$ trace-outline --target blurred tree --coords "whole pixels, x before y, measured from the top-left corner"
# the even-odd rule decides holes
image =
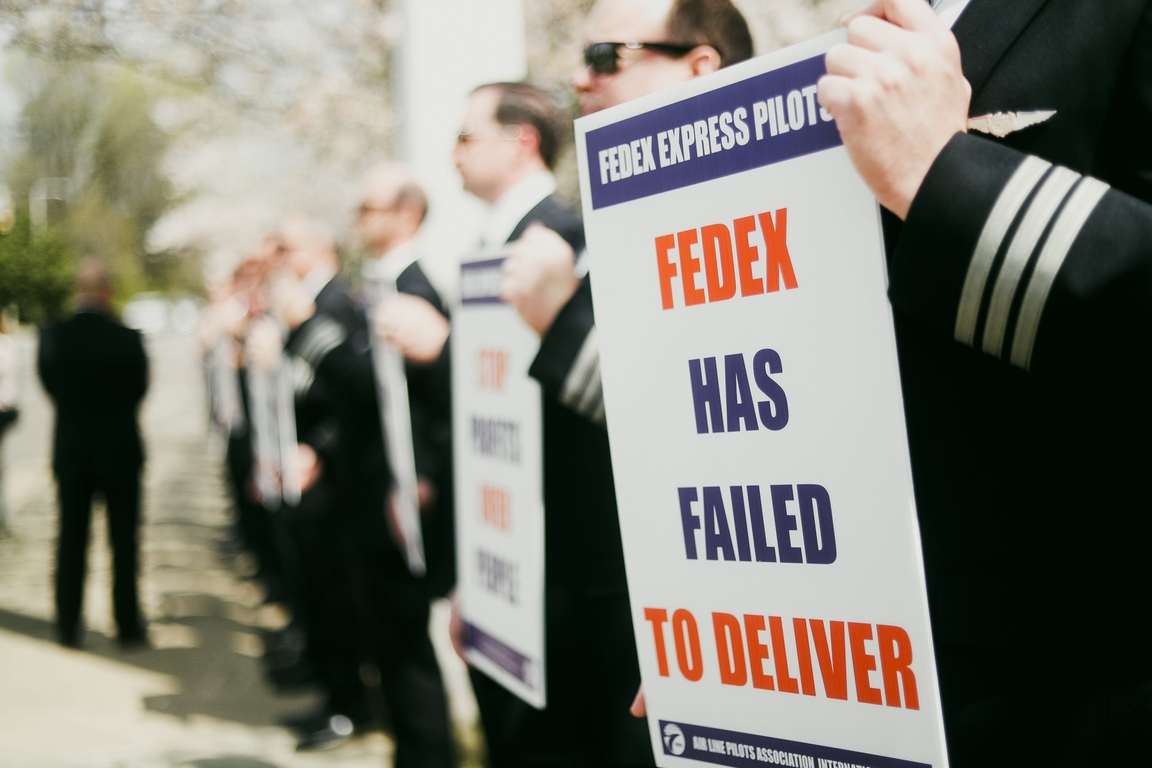
[[[120,300],[143,290],[196,290],[200,277],[175,267],[173,253],[149,253],[146,234],[172,203],[172,194],[162,166],[170,137],[150,117],[156,87],[129,70],[116,65],[80,61],[53,63],[30,61],[24,75],[28,95],[19,120],[20,153],[10,165],[8,180],[13,189],[28,193],[40,178],[69,178],[69,198],[48,208],[53,237],[62,237],[75,254],[100,258],[110,266],[117,280],[117,293]],[[39,248],[39,230],[30,242]]]
[[[76,260],[73,252],[59,232],[53,229],[32,236],[29,218],[25,209],[16,218],[12,230],[0,239],[0,308],[16,307],[21,321],[39,323],[60,316],[66,308],[71,291]]]
[[[156,222],[145,242],[145,252],[165,255],[146,262],[155,277],[185,273],[185,255],[202,252],[217,275],[288,210],[304,210],[340,225],[349,223],[359,178],[366,166],[391,155],[395,125],[390,104],[390,50],[403,28],[388,0],[164,0],[0,0],[0,40],[11,39],[11,48],[55,62],[101,61],[130,68],[142,78],[170,86],[150,114],[171,136],[163,168],[178,198]]]
[[[178,198],[151,226],[138,260],[143,280],[179,282],[190,254],[203,253],[217,277],[286,210],[305,210],[339,225],[348,223],[363,168],[393,153],[396,121],[390,102],[390,50],[404,39],[404,14],[389,0],[0,0],[0,41],[53,62],[102,61],[133,69],[139,81],[174,84],[148,113],[171,137],[163,168]],[[524,0],[530,74],[569,104],[575,104],[566,82],[580,60],[584,17],[595,0]],[[734,0],[748,16],[759,51],[765,53],[834,28],[840,15],[859,0]],[[87,217],[80,243],[104,242],[115,233],[134,242],[148,216],[123,221],[115,184],[101,187],[104,204],[75,203]],[[89,102],[97,111],[95,118],[81,112],[59,124],[62,134],[97,119],[107,105]],[[575,188],[575,166],[570,152],[561,167],[561,184],[571,195]],[[97,132],[81,132],[86,141],[96,142]],[[109,232],[94,232],[107,220]]]

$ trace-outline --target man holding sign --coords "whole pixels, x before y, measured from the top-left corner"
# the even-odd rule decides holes
[[[397,503],[388,501],[396,489],[391,450],[382,416],[381,390],[396,383],[380,381],[374,347],[385,341],[373,331],[389,331],[359,311],[351,328],[327,314],[318,313],[315,302],[308,302],[291,313],[288,347],[301,362],[305,378],[322,391],[338,428],[337,455],[328,470],[334,473],[342,537],[347,543],[354,595],[368,656],[380,672],[380,685],[395,729],[397,766],[449,766],[453,760],[445,693],[427,627],[429,612],[429,579],[411,558]],[[431,325],[430,334],[440,333],[439,345],[447,334],[447,321],[439,312],[439,300],[417,263],[414,239],[426,212],[426,197],[406,168],[392,166],[370,173],[359,215],[360,230],[372,251],[372,277],[394,291],[389,299],[437,316],[442,322]],[[447,453],[447,387],[436,379],[447,376],[446,361],[443,368],[424,366],[388,394],[407,398],[411,421],[408,455],[429,479],[438,476],[421,458]],[[420,492],[420,501],[428,507],[448,489],[434,487]],[[346,736],[350,730],[348,721],[333,724]]]
[[[500,258],[532,226],[560,242],[569,254],[584,244],[580,220],[555,197],[556,182],[550,171],[561,139],[558,110],[545,93],[526,83],[497,83],[479,87],[470,97],[454,156],[466,189],[492,206],[482,237],[480,253],[462,264],[462,304],[455,333],[457,433],[471,436],[458,444],[460,575],[457,645],[473,665],[472,678],[493,766],[636,765],[651,762],[643,728],[624,713],[637,674],[604,430],[541,394],[527,370],[539,345],[533,333],[500,304]],[[577,733],[599,734],[595,739],[572,738]]]
[[[1142,0],[1115,3],[972,0],[950,32],[921,0],[880,0],[849,19],[847,43],[829,51],[819,101],[832,114],[859,173],[884,207],[893,308],[946,725],[953,765],[1094,765],[1143,763],[1152,722],[1152,658],[1139,620],[1150,591],[1146,549],[1152,534],[1145,489],[1152,413],[1146,391],[1152,249],[1152,4]]]
[[[597,637],[561,661],[550,657],[549,669],[559,668],[574,680],[579,701],[567,701],[553,688],[549,697],[563,706],[594,707],[604,710],[596,720],[567,718],[567,726],[596,735],[577,744],[554,744],[552,751],[578,764],[583,754],[598,764],[633,765],[651,760],[640,729],[628,725],[624,711],[637,682],[622,568],[606,442],[595,425],[603,423],[597,343],[588,281],[574,274],[574,252],[571,246],[546,229],[531,228],[514,246],[506,263],[503,295],[543,339],[529,373],[542,384],[552,423],[553,442],[563,442],[563,425],[593,451],[597,462],[558,470],[552,485],[602,497],[597,519],[587,519],[593,507],[582,503],[586,511],[548,508],[549,519],[564,523],[570,536],[549,528],[549,566],[586,561],[583,571],[573,568],[568,594],[549,595],[549,610],[573,629],[575,639]],[[751,39],[744,19],[729,1],[606,0],[597,4],[590,17],[584,66],[573,79],[585,111],[595,111],[714,71],[751,55]],[[584,531],[567,528],[585,518]],[[596,557],[583,542],[595,541]],[[574,677],[573,670],[590,670]]]
[[[883,245],[877,205],[843,150],[833,119],[814,100],[831,39],[825,37],[579,120],[577,140],[606,405],[626,561],[651,732],[659,764],[907,766],[942,765],[945,754],[890,312],[884,292]]]

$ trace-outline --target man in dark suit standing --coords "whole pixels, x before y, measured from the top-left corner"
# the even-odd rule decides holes
[[[627,654],[617,653],[614,664],[606,663],[603,690],[611,695],[603,704],[622,717],[640,681],[626,594],[623,559],[609,455],[599,368],[598,342],[589,276],[575,263],[584,243],[582,230],[578,243],[543,227],[531,227],[520,237],[505,265],[504,297],[541,337],[541,347],[529,371],[544,390],[546,406],[546,454],[548,449],[548,418],[565,423],[589,445],[601,444],[580,473],[569,469],[567,483],[580,483],[581,494],[599,488],[599,497],[588,505],[603,510],[594,530],[603,554],[586,562],[604,562],[597,576],[584,575],[593,595],[608,583],[620,594],[615,605],[603,602],[600,616],[588,620],[629,641]],[[709,74],[752,56],[752,40],[746,21],[730,0],[599,0],[589,14],[585,35],[584,63],[571,78],[585,115]],[[574,537],[561,550],[574,567],[580,563],[583,542]],[[603,759],[614,764],[639,764],[636,753],[616,751]],[[637,694],[630,710],[638,719],[647,715],[642,694]],[[557,555],[550,548],[545,555],[551,564]],[[616,733],[623,733],[628,726],[618,720]],[[647,731],[642,727],[648,764]],[[601,653],[612,648],[601,641]]]
[[[606,431],[564,405],[545,391],[542,401],[545,528],[545,629],[548,708],[539,712],[478,671],[471,672],[493,766],[558,765],[647,765],[653,761],[645,723],[631,719],[625,711],[639,681]],[[575,253],[583,250],[583,229],[579,218],[556,198],[556,182],[550,171],[560,147],[560,114],[545,93],[526,83],[498,83],[479,87],[470,98],[455,157],[466,190],[492,205],[482,236],[482,247],[495,249],[518,240],[533,228],[545,228]],[[596,739],[572,739],[571,733],[596,733]]]
[[[368,726],[373,715],[360,676],[360,666],[365,657],[358,602],[346,523],[339,505],[337,480],[342,470],[340,448],[343,432],[331,387],[319,382],[304,360],[288,353],[283,359],[292,370],[301,497],[297,504],[283,504],[277,515],[285,576],[294,608],[307,636],[307,652],[326,697],[320,707],[284,721],[302,734],[297,750],[332,748]],[[281,316],[304,315],[323,317],[351,336],[364,324],[341,274],[333,233],[320,222],[303,215],[292,215],[281,224],[278,247],[284,258],[287,279],[295,284],[282,284],[276,299]]]
[[[60,520],[55,583],[58,639],[65,646],[78,647],[92,500],[98,494],[104,497],[114,560],[114,611],[121,647],[146,644],[145,624],[137,601],[138,533],[140,518],[140,473],[145,459],[136,413],[148,386],[148,364],[139,333],[124,327],[111,315],[112,284],[107,270],[95,260],[82,264],[76,283],[77,311],[73,317],[41,332],[38,361],[40,377],[57,410],[53,464],[58,486]]]
[[[385,283],[395,283],[395,290],[373,298],[372,324],[377,344],[393,344],[404,358],[425,556],[427,563],[426,589],[430,598],[444,597],[454,584],[453,491],[451,434],[450,356],[445,347],[449,326],[447,308],[421,266],[417,237],[428,210],[426,196],[406,166],[386,163],[369,171],[363,186],[363,202],[357,211],[357,231],[370,256],[365,266],[366,290],[371,293]],[[410,327],[418,332],[411,339],[394,336],[392,330],[398,327]]]
[[[286,348],[308,372],[313,387],[325,390],[327,407],[340,429],[333,456],[323,469],[333,475],[336,503],[346,539],[368,655],[380,674],[380,686],[396,738],[396,768],[448,768],[453,760],[446,696],[428,630],[429,599],[447,562],[436,558],[438,536],[431,525],[442,513],[449,526],[450,500],[450,441],[447,356],[438,355],[448,331],[441,301],[417,263],[416,236],[427,210],[426,197],[409,172],[398,165],[375,169],[369,176],[357,223],[371,259],[365,270],[368,293],[391,292],[386,301],[372,301],[377,309],[387,302],[420,312],[426,332],[431,321],[436,353],[417,364],[407,355],[406,375],[413,442],[428,567],[426,575],[415,576],[406,560],[405,548],[389,510],[395,487],[381,416],[382,383],[377,377],[375,353],[383,340],[375,329],[389,323],[360,312],[355,325],[346,328],[336,316],[321,310],[321,297],[302,311],[284,313],[291,331]]]

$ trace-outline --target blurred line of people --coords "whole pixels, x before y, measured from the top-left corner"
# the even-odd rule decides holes
[[[293,622],[268,643],[269,675],[281,688],[315,680],[327,694],[322,706],[287,722],[299,732],[301,750],[331,746],[387,721],[396,739],[396,766],[450,766],[454,760],[444,689],[427,628],[430,600],[452,593],[454,568],[450,353],[451,322],[445,304],[421,268],[418,235],[429,205],[418,182],[403,165],[389,164],[368,172],[354,226],[365,257],[361,275],[342,274],[332,224],[295,212],[246,255],[229,280],[213,288],[202,334],[213,419],[228,437],[226,466],[237,514],[239,540],[255,557],[270,599],[288,605]],[[585,243],[580,217],[557,196],[554,167],[569,121],[548,93],[526,82],[484,84],[470,94],[453,156],[465,189],[490,206],[478,249],[509,249],[502,293],[543,340],[531,372],[543,389],[548,708],[538,712],[475,669],[471,675],[492,766],[653,765],[654,761],[640,697],[638,669],[600,390],[598,356],[588,277],[577,265]],[[748,24],[729,0],[599,0],[588,17],[583,64],[571,80],[586,114],[746,60],[753,53]],[[401,504],[402,471],[380,415],[397,386],[380,360],[390,351],[403,354],[425,562],[414,569]]]

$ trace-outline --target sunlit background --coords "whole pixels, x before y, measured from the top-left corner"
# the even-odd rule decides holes
[[[441,282],[474,234],[477,213],[460,192],[449,156],[465,92],[482,81],[527,76],[571,102],[566,82],[579,57],[582,19],[592,0],[165,0],[2,0],[0,9],[0,178],[16,216],[0,252],[0,306],[16,304],[23,318],[36,322],[60,302],[70,265],[80,254],[100,256],[115,267],[121,300],[144,290],[193,295],[232,268],[240,253],[287,212],[300,209],[326,218],[340,231],[347,231],[361,172],[377,160],[397,157],[413,163],[432,193],[433,215],[426,234]],[[832,28],[852,0],[741,0],[761,54]],[[576,184],[570,159],[562,175],[570,195]]]

